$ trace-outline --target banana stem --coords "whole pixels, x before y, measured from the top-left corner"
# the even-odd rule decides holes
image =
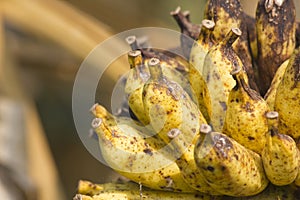
[[[266,116],[268,124],[269,134],[270,132],[272,137],[273,136],[277,134],[278,134],[278,119],[279,115],[278,112],[274,111],[270,111],[266,113]]]
[[[196,24],[192,24],[189,19],[189,13],[188,11],[182,12],[180,7],[177,7],[175,11],[173,11],[170,13],[176,21],[180,28],[182,33],[194,39],[195,41],[198,37],[200,32],[200,25]]]
[[[214,29],[215,25],[214,21],[206,19],[204,19],[203,21],[202,19],[202,24],[200,33],[198,38],[199,42],[201,39],[204,43],[208,44],[206,43],[214,43],[213,35],[212,33]]]
[[[130,67],[130,69],[133,69],[142,64],[142,58],[141,51],[137,50],[132,50],[134,51],[130,51],[128,54],[128,60]]]
[[[236,81],[236,84],[235,89],[236,89],[241,86],[242,86],[243,83],[241,82],[243,81],[245,82],[242,75],[242,68],[238,66],[236,66],[238,67],[230,72],[230,73],[235,81]]]
[[[227,47],[227,48],[231,47],[234,42],[240,37],[242,33],[240,29],[238,28],[232,28],[227,34],[224,39],[221,43],[223,45]]]
[[[157,81],[162,80],[163,76],[162,70],[160,64],[160,60],[157,58],[151,58],[148,63],[149,69],[151,76],[152,80],[153,80]]]
[[[129,36],[125,39],[128,44],[129,46],[130,44],[130,46],[133,51],[138,49],[139,48],[138,45],[137,41],[136,36],[132,35],[133,36]]]

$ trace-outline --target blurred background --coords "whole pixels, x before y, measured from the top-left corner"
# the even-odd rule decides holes
[[[32,0],[27,1],[11,0],[0,0],[0,7],[0,168],[0,199],[72,199],[75,193],[78,180],[83,179],[99,183],[117,180],[119,176],[90,155],[81,142],[75,128],[72,115],[72,89],[76,73],[84,59],[95,46],[116,33],[138,27],[164,27],[179,31],[179,27],[169,13],[179,5],[184,10],[189,10],[191,14],[191,22],[200,23],[202,18],[205,0],[188,0],[184,1],[176,0],[129,0],[125,1],[121,0],[66,0],[62,1]],[[107,85],[106,90],[102,91],[97,100],[103,104],[109,107],[111,90],[118,79],[128,68],[126,58],[121,58],[112,65],[122,66],[117,69],[113,67],[106,72],[107,76],[102,81]],[[254,16],[256,1],[241,1],[247,13]],[[298,0],[296,8],[300,7]]]

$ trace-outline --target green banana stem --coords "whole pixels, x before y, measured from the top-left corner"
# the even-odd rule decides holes
[[[156,58],[151,58],[148,63],[150,73],[152,80],[157,81],[159,81],[163,79],[163,75],[161,66],[160,65],[160,60]]]
[[[224,41],[223,39],[220,43],[221,45],[226,47],[227,48],[231,48],[231,47],[236,40],[240,37],[242,33],[240,29],[238,28],[232,28],[227,34],[224,39]]]
[[[137,50],[133,50],[135,51],[130,51],[128,54],[128,60],[130,67],[130,69],[135,69],[137,65],[138,66],[142,64],[142,62],[143,59],[142,58],[141,51]]]

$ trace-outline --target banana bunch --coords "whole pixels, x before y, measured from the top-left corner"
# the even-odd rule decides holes
[[[194,39],[194,44],[186,44],[182,36],[180,49],[188,60],[166,50],[154,49],[141,44],[135,36],[125,38],[132,50],[128,54],[129,70],[124,85],[128,113],[123,116],[113,116],[104,106],[97,104],[92,108],[93,120],[91,126],[97,135],[102,156],[109,167],[134,182],[118,184],[112,183],[97,185],[86,182],[80,182],[77,199],[212,199],[294,199],[299,196],[300,178],[300,52],[299,42],[300,24],[295,21],[296,12],[293,0],[259,0],[255,18],[244,13],[239,0],[208,0],[204,12],[204,19],[200,25],[191,24],[188,12],[181,12],[180,7],[171,13],[180,26],[182,33]]]

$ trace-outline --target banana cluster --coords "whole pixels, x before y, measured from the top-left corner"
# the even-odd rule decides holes
[[[259,194],[266,200],[271,193],[278,194],[276,198],[287,191],[275,188],[279,186],[290,187],[300,186],[300,113],[300,49],[296,41],[299,26],[295,19],[295,7],[292,0],[259,0],[255,19],[245,14],[238,0],[208,0],[201,26],[188,24],[182,25],[189,22],[188,15],[182,13],[179,8],[171,14],[180,20],[183,34],[196,33],[183,27],[191,27],[198,31],[198,37],[194,36],[195,42],[190,47],[182,41],[182,52],[189,52],[189,60],[164,50],[142,48],[134,36],[126,39],[132,48],[128,55],[130,69],[124,86],[129,110],[127,117],[114,116],[102,106],[97,103],[91,110],[94,116],[92,127],[97,134],[102,155],[107,164],[122,175],[137,183],[159,191],[154,195],[167,195],[160,198],[169,199],[168,195],[183,199],[217,199],[223,196],[242,197],[247,196],[251,199],[260,199]],[[113,187],[106,195],[111,195],[111,191],[118,193]],[[293,199],[294,195],[285,195],[289,199]],[[147,190],[150,196],[154,194]]]

